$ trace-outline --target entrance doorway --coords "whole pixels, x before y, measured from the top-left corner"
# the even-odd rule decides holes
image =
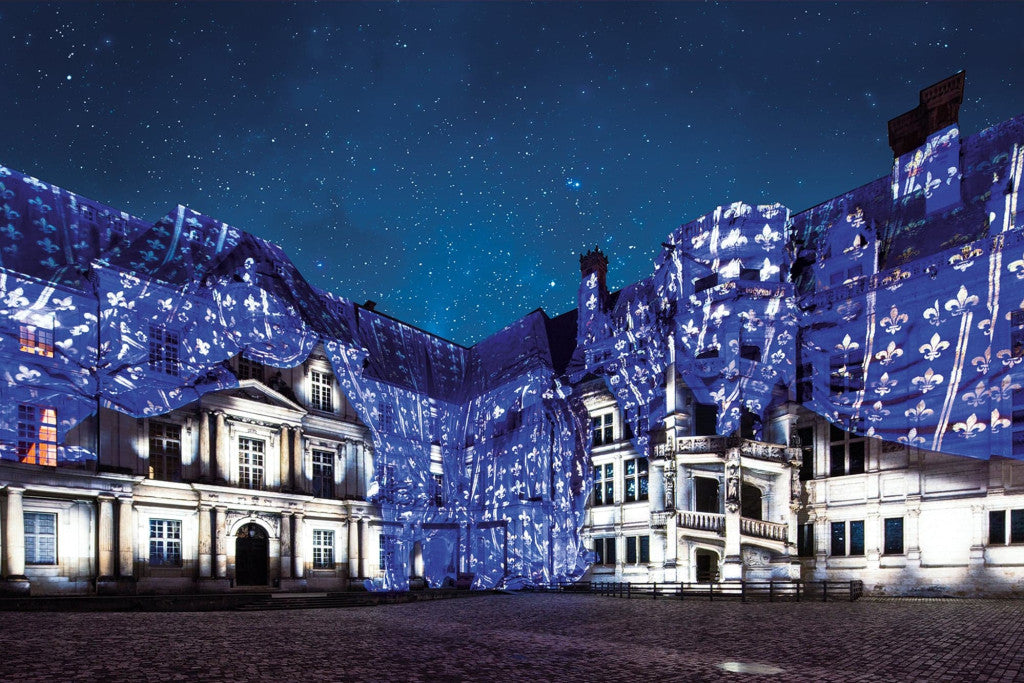
[[[718,582],[718,554],[708,550],[699,549],[695,551],[696,575],[696,581],[700,583]]]
[[[240,528],[236,536],[235,561],[235,581],[237,586],[259,586],[268,584],[269,545],[266,531],[257,524],[249,523]]]

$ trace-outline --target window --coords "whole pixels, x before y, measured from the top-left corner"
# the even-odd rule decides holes
[[[831,555],[836,556],[860,556],[864,554],[864,521],[851,521],[849,522],[835,522],[831,524]]]
[[[717,432],[717,413],[718,409],[717,405],[711,404],[694,403],[694,434],[697,436],[714,436]]]
[[[804,403],[811,400],[813,395],[813,377],[814,375],[813,364],[809,363],[801,363],[797,366],[796,373],[796,383],[795,388],[796,394],[795,398],[798,403]]]
[[[311,405],[313,409],[324,411],[333,411],[332,383],[332,378],[330,374],[316,371],[310,371],[311,391]]]
[[[614,463],[610,463],[603,465],[594,467],[594,505],[611,505],[614,501]]]
[[[1024,509],[1010,510],[989,511],[989,544],[999,544],[997,545],[1024,543]],[[1007,513],[1009,513],[1009,538],[1007,538]]]
[[[313,450],[312,455],[312,468],[313,492],[314,496],[322,498],[333,498],[334,494],[334,454],[328,451],[318,450]]]
[[[432,496],[433,504],[437,507],[444,507],[445,502],[444,491],[444,478],[442,474],[432,474]]]
[[[797,434],[800,441],[802,460],[799,476],[800,481],[807,481],[814,478],[814,443],[813,428],[808,427],[798,429]]]
[[[384,432],[394,432],[394,406],[391,404],[382,402],[378,404],[378,412],[380,423],[380,430]]]
[[[595,538],[595,551],[598,556],[597,564],[604,565],[614,565],[616,562],[616,539],[613,537]]]
[[[845,394],[858,392],[863,389],[863,370],[864,352],[858,348],[854,348],[844,353],[830,355],[830,393],[836,396],[841,396]]]
[[[649,536],[631,536],[626,538],[626,564],[645,564],[649,563]]]
[[[149,425],[149,461],[148,474],[149,478],[168,481],[180,481],[182,472],[181,451],[181,426],[151,421]]]
[[[719,351],[718,347],[711,346],[713,347],[708,347],[699,351],[695,358],[699,360],[706,359],[719,358]]]
[[[25,562],[32,565],[52,565],[57,563],[56,540],[56,513],[26,512],[22,515],[24,520]]]
[[[171,332],[160,326],[151,325],[149,329],[149,357],[148,364],[150,369],[159,372],[174,376],[179,376],[179,335],[175,332]]]
[[[313,529],[313,567],[320,569],[334,569],[334,530]]]
[[[754,281],[761,281],[761,271],[757,268],[740,268],[739,280]]]
[[[395,537],[388,535],[380,535],[379,563],[379,569],[383,572],[393,565],[392,561],[394,554]]]
[[[598,446],[605,445],[614,443],[613,418],[613,413],[609,412],[600,414],[592,418],[592,446]]]
[[[625,502],[645,501],[648,500],[648,458],[635,458],[625,461],[624,466],[625,485],[624,489],[625,493]]]
[[[252,379],[260,382],[264,382],[264,365],[257,361],[251,360],[239,355],[237,363],[237,371],[236,375],[239,380]]]
[[[815,554],[815,544],[814,523],[798,525],[798,557],[813,557]]]
[[[181,541],[181,520],[150,519],[149,566],[182,566]]]
[[[244,437],[239,437],[239,487],[254,489],[262,489],[264,484],[264,463],[265,443],[260,440]]]
[[[884,554],[889,555],[899,555],[904,553],[903,518],[886,518],[884,521]]]
[[[713,287],[717,286],[718,282],[718,273],[713,273],[709,275],[694,281],[694,289],[695,293],[699,293]]]
[[[1011,415],[1012,423],[1011,448],[1014,455],[1024,455],[1024,389],[1015,389],[1012,395],[1012,410]],[[1012,358],[1024,358],[1024,310],[1011,311],[1011,350]]]
[[[839,476],[857,474],[863,474],[865,470],[865,459],[866,439],[852,435],[833,425],[830,425],[830,476]]]
[[[20,351],[45,357],[52,358],[54,350],[54,334],[53,327],[51,322],[49,327],[24,324],[20,325],[19,335]]]
[[[748,344],[744,344],[740,346],[740,357],[744,359],[756,362],[760,362],[762,357],[760,346]]]
[[[20,462],[40,465],[53,466],[57,465],[57,422],[56,409],[51,407],[44,407],[25,404],[19,404],[18,409],[18,432],[17,453]]]

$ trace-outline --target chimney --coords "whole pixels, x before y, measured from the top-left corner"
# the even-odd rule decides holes
[[[924,145],[929,135],[949,126],[957,124],[959,107],[962,102],[965,78],[965,72],[961,71],[952,76],[921,90],[919,96],[919,105],[914,109],[892,119],[888,123],[889,143],[896,158]]]
[[[599,289],[603,294],[607,294],[606,278],[608,267],[608,259],[596,245],[593,251],[589,251],[580,256],[580,260],[581,278],[587,278],[592,272],[597,274]]]

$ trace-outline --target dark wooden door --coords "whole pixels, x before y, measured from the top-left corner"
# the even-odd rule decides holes
[[[244,586],[267,585],[269,576],[268,569],[268,540],[265,536],[257,535],[239,535],[236,539],[236,585]]]

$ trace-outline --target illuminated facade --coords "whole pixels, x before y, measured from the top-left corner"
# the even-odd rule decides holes
[[[609,260],[597,249],[582,256],[578,307],[553,319],[537,310],[471,348],[461,346],[309,285],[277,246],[181,206],[152,224],[0,166],[0,360],[6,380],[0,414],[0,571],[7,592],[57,593],[227,590],[234,586],[391,589],[468,582],[477,587],[578,580],[708,581],[747,578],[859,578],[876,591],[1008,592],[1024,588],[1024,380],[1024,233],[1017,199],[1024,159],[1024,117],[961,140],[956,121],[964,81],[960,74],[921,92],[921,106],[889,123],[895,161],[890,175],[798,214],[780,205],[725,205],[669,234],[650,276],[613,293],[605,286]]]

